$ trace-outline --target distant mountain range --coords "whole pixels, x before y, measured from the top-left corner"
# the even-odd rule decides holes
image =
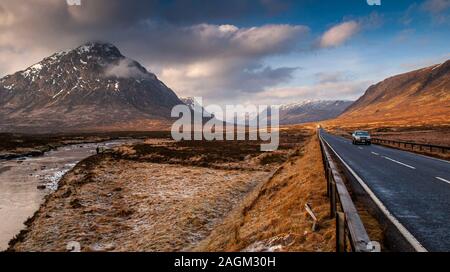
[[[337,120],[344,122],[406,124],[410,125],[417,124],[425,125],[436,124],[450,124],[450,60],[441,64],[435,65],[421,69],[391,77],[368,88],[364,95],[349,107]]]
[[[156,77],[137,62],[123,56],[117,48],[110,43],[90,42],[70,51],[57,53],[24,70],[0,79],[0,131],[41,132],[75,131],[86,130],[137,130],[165,128],[170,127],[170,112],[173,106],[182,103],[174,92]]]
[[[335,118],[343,112],[353,103],[352,101],[334,100],[322,100],[312,101],[309,100],[301,102],[282,105],[280,108],[280,124],[285,125],[313,122],[321,121]]]
[[[297,124],[320,121],[334,118],[340,115],[348,106],[352,104],[352,101],[330,100],[307,100],[302,102],[285,104],[278,106],[280,113],[280,124],[283,125]],[[194,110],[194,106],[197,102],[192,97],[179,98],[184,103]],[[249,115],[256,119],[256,113]]]

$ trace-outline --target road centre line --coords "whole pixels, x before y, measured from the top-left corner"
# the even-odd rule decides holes
[[[409,165],[393,159],[385,156],[382,157],[384,158],[394,162],[409,168],[412,169],[417,169],[414,167]]]
[[[443,178],[439,177],[434,177],[439,180],[447,183],[450,184],[450,181],[447,180]]]

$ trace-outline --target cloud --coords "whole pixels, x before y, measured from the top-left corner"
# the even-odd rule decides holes
[[[8,26],[14,23],[15,18],[12,13],[11,13],[7,10],[1,6],[0,7],[0,27]]]
[[[293,25],[266,25],[255,27],[242,28],[232,25],[199,24],[186,26],[179,26],[151,21],[140,25],[127,33],[127,37],[117,42],[120,47],[125,49],[133,54],[131,57],[159,67],[167,68],[167,66],[180,65],[187,65],[219,59],[230,59],[261,60],[266,57],[283,54],[296,50],[298,42],[305,38],[308,34],[309,29],[305,26]]]
[[[447,24],[450,22],[450,16],[449,12],[450,6],[450,0],[426,0],[419,4],[417,3],[413,3],[408,7],[404,13],[400,18],[400,22],[405,25],[410,26],[413,22],[417,22],[419,17],[420,19],[424,14],[430,17],[432,23],[436,25]]]
[[[118,64],[111,65],[105,69],[105,76],[109,77],[128,78],[144,78],[148,76],[149,75],[145,73],[145,68],[144,68],[137,63],[137,62],[127,58],[120,60]]]
[[[134,58],[138,58],[154,70],[163,81],[178,93],[184,96],[192,96],[196,95],[218,100],[230,97],[237,98],[241,93],[262,91],[266,88],[287,82],[291,79],[296,67],[272,67],[264,64],[265,58],[288,53],[296,50],[298,42],[308,35],[309,30],[306,26],[290,25],[268,25],[240,28],[234,25],[223,25],[201,24],[189,26],[178,27],[171,25],[156,25],[151,22],[144,39],[133,39],[134,43],[129,45],[130,51],[135,54]]]
[[[365,30],[376,29],[382,27],[385,22],[385,16],[375,11],[374,11],[369,14],[369,15],[362,17],[361,17],[356,20],[359,26],[359,30],[363,29]]]
[[[332,27],[324,33],[320,40],[320,47],[325,48],[336,47],[344,43],[357,33],[360,27],[356,21],[347,21]]]
[[[261,92],[268,88],[287,82],[292,79],[293,73],[298,69],[295,67],[283,67],[275,68],[261,64],[257,61],[237,59],[216,59],[184,65],[172,66],[162,71],[159,77],[175,90],[179,90],[185,96],[202,96],[207,99],[216,101],[233,98],[234,99],[242,95]]]
[[[335,82],[339,82],[347,80],[347,78],[344,72],[340,71],[336,71],[332,72],[324,72],[316,73],[315,76],[316,77],[318,82],[322,84],[325,83]]]
[[[402,43],[409,42],[410,39],[412,39],[413,35],[416,34],[416,30],[414,29],[409,28],[401,31],[397,34],[394,40],[398,43]]]
[[[257,98],[253,98],[268,103],[274,103],[281,104],[291,100],[293,96],[297,100],[307,100],[324,99],[324,98],[332,100],[354,100],[361,96],[372,82],[372,81],[364,79],[356,79],[347,72],[345,71],[331,71],[329,72],[321,72],[314,74],[315,82],[308,85],[301,85],[286,87],[278,87],[268,88],[263,92],[256,94]]]
[[[370,86],[371,82],[366,80],[351,80],[347,81],[325,82],[312,85],[273,88],[268,89],[261,93],[258,93],[254,99],[256,99],[262,103],[275,104],[282,104],[292,100],[292,97],[295,97],[295,100],[307,100],[322,99],[324,98],[332,100],[354,100],[363,94],[366,89]]]
[[[446,0],[428,0],[423,3],[422,7],[426,10],[432,13],[436,14],[441,13],[445,11],[450,8],[450,1]]]
[[[402,24],[406,26],[409,26],[413,21],[415,13],[417,10],[417,3],[412,3],[403,13],[401,17],[400,15],[399,22]]]
[[[240,93],[261,91],[267,88],[289,81],[296,67],[272,67],[264,63],[266,58],[286,54],[297,50],[298,43],[308,35],[310,28],[300,25],[276,24],[242,27],[231,24],[214,24],[200,23],[217,13],[216,18],[245,18],[255,13],[265,13],[270,14],[281,12],[286,6],[281,4],[288,1],[275,2],[268,0],[256,1],[242,1],[242,5],[231,5],[227,7],[224,2],[208,1],[202,3],[202,12],[192,8],[193,4],[186,6],[186,1],[153,1],[89,0],[81,1],[81,6],[68,6],[65,1],[53,0],[31,1],[20,1],[4,0],[0,5],[0,14],[8,14],[8,19],[2,15],[0,23],[0,75],[17,71],[35,63],[57,51],[71,49],[90,40],[99,40],[113,43],[128,57],[138,60],[179,94],[184,96],[193,94],[214,97],[239,97]],[[129,63],[122,63],[106,71],[109,76],[134,77],[139,76],[139,70]]]
[[[441,24],[445,23],[450,21],[450,16],[448,12],[450,8],[450,1],[448,0],[427,0],[422,4],[421,8],[430,14],[432,18],[434,23]]]
[[[79,7],[81,4],[81,0],[66,0],[67,4],[70,6],[78,5]]]

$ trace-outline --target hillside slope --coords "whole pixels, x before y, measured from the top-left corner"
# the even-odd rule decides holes
[[[438,124],[442,125],[450,123],[450,60],[444,63],[428,67],[389,78],[368,88],[364,95],[360,98],[343,113],[336,121],[343,123],[376,123],[395,124],[422,125]]]

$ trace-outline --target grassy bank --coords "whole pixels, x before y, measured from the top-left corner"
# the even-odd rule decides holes
[[[254,190],[224,221],[221,225],[216,228],[208,238],[192,249],[196,251],[334,251],[335,239],[335,227],[334,219],[329,219],[329,206],[326,194],[326,185],[317,137],[311,136],[310,140],[297,150],[296,154],[280,167],[278,171],[267,181]],[[311,230],[312,222],[304,207],[305,203],[309,203],[319,220],[319,228],[315,233]]]

